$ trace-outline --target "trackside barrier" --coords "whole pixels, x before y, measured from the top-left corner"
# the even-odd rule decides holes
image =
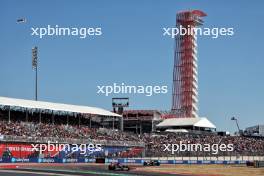
[[[15,158],[0,158],[0,163],[95,163],[97,159],[91,158],[80,158],[76,159],[66,158],[31,158],[27,159]],[[216,160],[160,160],[158,161],[162,164],[245,164],[248,162],[246,161],[239,161],[241,160],[230,161],[222,160],[224,161]],[[149,161],[149,159],[121,159],[105,158],[105,163],[117,162],[122,163],[133,164],[143,164],[145,160],[146,161]],[[264,167],[264,162],[259,160],[256,164],[256,166],[260,167]]]

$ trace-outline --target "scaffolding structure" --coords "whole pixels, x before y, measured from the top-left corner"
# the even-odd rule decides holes
[[[183,118],[190,117],[198,117],[198,76],[197,53],[197,36],[193,33],[188,33],[184,35],[177,34],[175,38],[174,63],[173,76],[172,109],[172,113],[177,117]],[[203,25],[202,17],[206,16],[206,14],[199,10],[193,10],[189,11],[185,11],[177,13],[176,18],[176,28],[194,29],[198,26]]]

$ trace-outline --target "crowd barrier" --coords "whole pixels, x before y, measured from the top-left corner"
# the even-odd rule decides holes
[[[0,158],[0,163],[95,163],[97,159],[93,158],[77,158],[73,159],[69,158],[30,158],[26,159],[18,158]],[[221,161],[213,160],[159,160],[161,164],[245,164],[248,162],[246,161],[238,161],[240,160],[233,161],[229,161],[225,160]],[[145,160],[146,161],[149,161],[149,159],[119,159],[105,158],[105,163],[117,162],[121,163],[134,164],[143,164]]]
[[[254,161],[254,167],[258,168],[263,167],[264,167],[264,161]]]

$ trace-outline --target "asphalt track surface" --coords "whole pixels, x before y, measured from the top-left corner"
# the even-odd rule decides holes
[[[33,176],[37,175],[42,176],[40,175],[46,176],[44,175],[51,176],[104,176],[164,176],[164,173],[160,173],[148,172],[137,171],[136,167],[143,167],[141,166],[134,166],[136,165],[129,167],[132,169],[129,171],[110,171],[107,169],[107,165],[53,165],[45,165],[47,166],[39,165],[35,165],[33,166],[24,166],[22,167],[20,166],[16,168],[4,168],[0,169],[0,175],[7,176]],[[183,175],[175,174],[171,174],[169,173],[165,175],[179,176],[183,176]]]

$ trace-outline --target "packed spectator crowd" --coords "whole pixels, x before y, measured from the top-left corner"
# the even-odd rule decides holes
[[[10,136],[37,137],[51,137],[62,138],[83,139],[104,140],[108,141],[129,142],[127,141],[136,142],[144,142],[146,150],[146,155],[153,156],[169,156],[172,154],[168,152],[164,152],[164,144],[179,144],[181,140],[182,143],[201,144],[234,144],[234,151],[236,154],[255,155],[264,155],[264,138],[258,138],[238,136],[221,136],[214,134],[203,134],[205,135],[186,133],[161,133],[155,134],[151,133],[139,135],[123,132],[116,130],[105,129],[95,128],[89,128],[85,126],[81,126],[50,124],[44,123],[22,122],[14,122],[0,121],[0,137],[5,135]],[[202,152],[198,155],[202,155],[205,153]],[[221,154],[229,154],[227,153],[218,153]],[[185,155],[190,154],[191,153],[185,153]]]
[[[31,137],[45,137],[64,138],[81,139],[85,139],[90,138],[88,139],[102,140],[123,141],[123,142],[128,141],[134,141],[138,140],[137,136],[126,133],[123,133],[119,131],[115,130],[104,129],[96,128],[89,128],[85,126],[80,126],[76,125],[76,126],[61,124],[60,125],[56,124],[41,123],[25,122],[17,122],[19,121],[14,122],[0,121],[0,135],[16,136]]]
[[[259,138],[240,136],[221,136],[214,134],[205,134],[179,133],[167,133],[160,135],[144,134],[143,138],[145,143],[147,144],[147,155],[152,156],[198,156],[213,155],[217,156],[218,155],[222,156],[235,155],[259,155],[264,156],[264,138]],[[188,151],[179,153],[175,152],[173,155],[171,151],[165,150],[166,146],[165,145],[171,144],[175,144],[180,145],[180,141],[183,144],[200,144],[202,145],[209,144],[210,147],[212,147],[209,152],[205,152],[199,149],[193,152]],[[224,145],[232,144],[233,151],[221,151],[218,147],[222,144],[226,144]],[[212,151],[216,149],[218,151]]]

